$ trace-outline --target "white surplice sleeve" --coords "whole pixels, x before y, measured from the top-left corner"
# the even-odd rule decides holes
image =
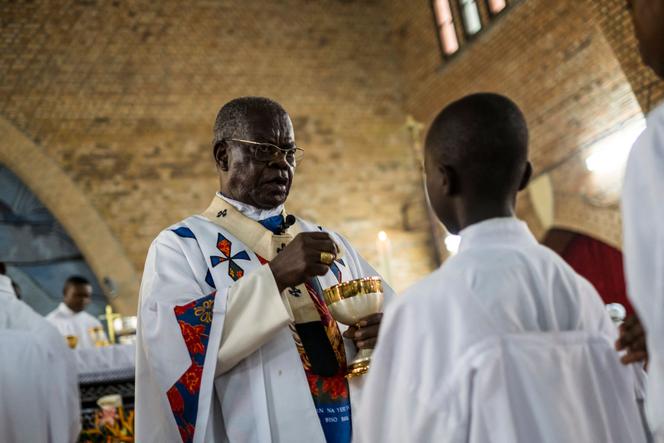
[[[4,275],[0,275],[0,294],[4,294],[6,295],[15,297],[15,292],[12,286],[10,278]]]
[[[150,247],[146,261],[139,297],[139,326],[137,332],[137,353],[144,356],[150,372],[160,387],[159,391],[166,392],[188,368],[191,362],[173,308],[178,305],[183,305],[207,295],[195,276],[187,259],[183,252],[174,241],[169,241],[165,234],[161,234]]]
[[[426,352],[420,347],[424,342],[421,329],[411,325],[418,325],[417,319],[412,318],[411,307],[397,300],[386,312],[382,322],[378,340],[378,345],[372,356],[371,368],[366,376],[360,407],[354,411],[359,415],[358,425],[354,430],[354,442],[361,443],[409,441],[437,441],[441,434],[431,433],[431,440],[420,440],[428,433],[420,432],[422,417],[430,417],[428,398],[419,399],[419,391],[422,380],[421,363],[411,358],[414,345],[423,351],[420,357],[426,361]]]
[[[148,252],[139,295],[136,359],[136,375],[135,434],[136,440],[151,443],[174,443],[181,440],[176,423],[165,397],[167,392],[190,365],[191,361],[181,334],[179,325],[173,313],[174,306],[186,303],[201,296],[203,291],[195,279],[185,256],[165,234],[161,234],[152,244]]]
[[[76,441],[81,428],[80,417],[80,402],[77,372],[73,353],[67,346],[64,339],[55,328],[26,304],[14,297],[11,293],[0,293],[0,334],[26,334],[26,340],[36,344],[35,350],[42,355],[33,356],[42,360],[45,364],[31,368],[13,367],[8,369],[18,372],[26,370],[33,371],[36,384],[40,378],[48,379],[48,383],[40,388],[43,399],[32,405],[34,416],[26,417],[17,417],[13,426],[18,426],[22,423],[31,427],[30,420],[43,420],[42,424],[47,427],[50,438],[49,442],[69,442]],[[0,401],[9,404],[22,400],[2,397],[4,391],[0,390]],[[12,360],[8,359],[5,364],[12,365]],[[34,392],[37,387],[32,387],[30,392]],[[2,426],[0,426],[0,437],[2,437]]]
[[[647,410],[651,427],[660,439],[664,440],[664,271],[664,206],[663,202],[664,188],[664,105],[660,105],[648,118],[647,128],[637,141],[631,151],[627,166],[622,193],[622,207],[625,266],[628,295],[636,310],[646,331],[649,351],[649,366]]]

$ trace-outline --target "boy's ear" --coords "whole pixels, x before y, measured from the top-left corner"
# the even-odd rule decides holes
[[[216,165],[220,170],[224,171],[228,171],[228,145],[222,140],[215,143],[213,151]]]
[[[521,191],[525,189],[528,185],[532,176],[533,168],[532,169],[532,165],[529,161],[526,163],[526,167],[519,186],[518,190]]]
[[[449,165],[441,164],[439,167],[439,171],[441,175],[442,185],[442,190],[444,195],[448,196],[452,196],[460,192],[460,185],[458,176],[453,166]]]

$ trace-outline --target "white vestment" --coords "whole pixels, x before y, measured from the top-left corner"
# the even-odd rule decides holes
[[[58,331],[43,318],[24,303],[16,298],[8,278],[0,274],[0,370],[0,442],[72,443],[76,441],[80,428],[80,403],[76,368],[73,354]]]
[[[625,266],[629,297],[637,312],[646,331],[649,354],[648,379],[646,406],[650,426],[657,437],[664,442],[664,105],[661,105],[648,116],[646,129],[634,145],[628,161],[623,190],[622,202]]]
[[[510,218],[486,220],[462,231],[459,252],[436,271],[409,290],[387,309],[364,391],[359,416],[359,440],[364,443],[415,442],[566,442],[555,435],[569,435],[566,430],[549,433],[546,441],[537,432],[528,433],[523,440],[523,416],[535,417],[530,424],[540,431],[565,421],[547,414],[569,404],[586,405],[584,395],[591,395],[595,386],[581,391],[563,385],[573,374],[560,377],[558,408],[549,404],[538,405],[540,401],[550,401],[543,392],[526,389],[514,397],[514,377],[538,372],[523,358],[508,357],[506,352],[500,352],[502,340],[511,335],[550,335],[562,331],[583,331],[600,337],[606,347],[601,352],[612,361],[612,369],[623,375],[630,384],[626,389],[630,396],[620,400],[627,405],[630,428],[620,434],[641,437],[631,441],[643,441],[643,429],[637,407],[634,370],[618,365],[618,355],[609,349],[617,333],[596,290],[552,251],[538,244],[523,222]],[[596,439],[574,439],[566,441],[610,441],[595,433],[598,424],[572,420],[573,429],[579,437],[595,435]],[[611,405],[592,411],[603,420],[614,417]],[[546,359],[548,354],[543,350],[530,360]],[[484,400],[473,396],[475,388],[484,393]],[[486,414],[487,410],[495,406],[499,414]],[[553,386],[545,386],[541,391],[556,392]],[[508,377],[495,377],[501,371],[506,371]],[[523,384],[532,388],[533,382],[522,380]],[[570,357],[569,364],[580,360]],[[515,360],[527,366],[513,365]],[[624,424],[623,416],[616,423]],[[587,380],[598,381],[590,375]]]
[[[103,329],[101,322],[87,312],[83,311],[77,313],[73,311],[63,303],[61,302],[58,307],[47,315],[46,319],[58,329],[62,336],[76,336],[78,340],[76,348],[86,348],[95,347],[95,336],[98,334],[107,340],[106,335]]]
[[[264,265],[300,231],[322,231],[322,228],[300,220],[282,235],[274,234],[242,214],[230,203],[218,197],[203,215],[190,217],[160,234],[150,246],[140,292],[137,339],[136,408],[136,439],[142,443],[209,442],[255,443],[270,442],[297,443],[324,443],[325,439],[290,325],[299,309],[306,310],[306,306],[298,304],[297,287],[279,293],[269,266]],[[330,233],[343,251],[342,260],[335,262],[335,271],[316,279],[322,289],[339,282],[374,275],[374,271],[341,236]],[[347,360],[351,360],[356,352],[352,341],[344,340]],[[356,380],[350,383],[352,406],[358,402]],[[386,286],[386,299],[393,294]]]

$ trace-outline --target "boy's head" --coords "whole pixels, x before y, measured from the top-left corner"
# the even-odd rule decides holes
[[[653,69],[658,76],[664,78],[664,0],[627,0],[628,5],[632,11],[637,39],[639,42],[639,47],[644,63]]]
[[[528,158],[528,129],[523,115],[516,104],[506,97],[491,93],[480,93],[467,96],[451,104],[440,112],[431,125],[426,138],[425,153],[426,186],[431,204],[437,216],[451,233],[455,234],[470,224],[489,218],[512,215],[517,193],[527,186],[532,170]]]

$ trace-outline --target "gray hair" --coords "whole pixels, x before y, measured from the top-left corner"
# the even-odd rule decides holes
[[[216,149],[217,144],[225,139],[234,138],[246,138],[248,131],[248,117],[252,112],[259,111],[270,111],[279,114],[286,114],[285,110],[280,104],[273,100],[265,97],[248,96],[234,99],[225,104],[219,111],[216,118],[214,126],[214,132],[213,145]]]

